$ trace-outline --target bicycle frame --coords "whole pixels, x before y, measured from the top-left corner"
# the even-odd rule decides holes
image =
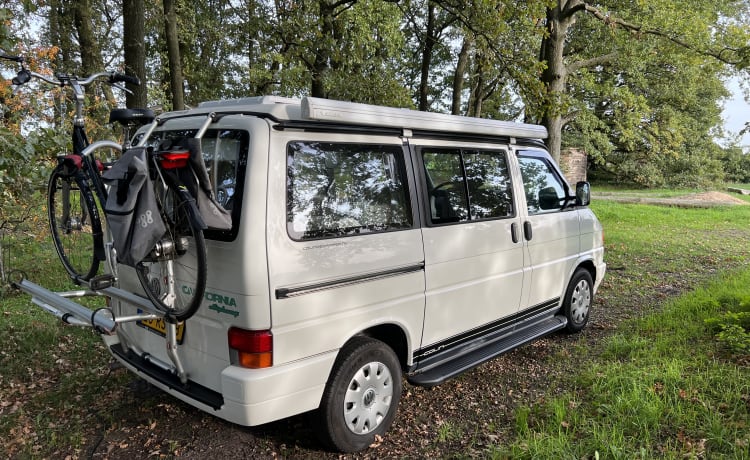
[[[51,312],[70,324],[93,327],[101,333],[113,334],[118,323],[162,318],[166,318],[166,339],[169,357],[175,367],[176,373],[182,383],[187,383],[187,375],[177,353],[176,322],[148,300],[114,286],[117,279],[117,267],[115,250],[111,241],[105,242],[103,237],[94,235],[94,259],[108,262],[110,273],[85,279],[79,276],[73,276],[74,283],[86,286],[89,290],[55,294],[23,279],[13,284],[31,295],[34,303]],[[61,189],[62,221],[70,226],[71,212],[71,192],[92,195],[99,201],[99,205],[94,205],[80,215],[81,221],[75,225],[82,225],[86,219],[102,221],[103,208],[107,202],[108,192],[100,173],[99,163],[93,153],[100,149],[113,149],[122,153],[124,146],[116,142],[107,140],[90,143],[86,132],[84,116],[85,93],[84,88],[105,76],[114,87],[118,81],[139,84],[138,78],[110,72],[102,72],[80,79],[72,75],[58,74],[52,77],[33,72],[25,68],[23,58],[6,55],[0,52],[0,58],[20,63],[21,69],[12,81],[14,85],[20,86],[35,78],[57,87],[70,87],[74,95],[75,111],[71,136],[72,142],[72,153],[59,157],[58,162],[67,164],[63,174],[70,175]],[[102,308],[94,312],[67,299],[71,297],[80,297],[90,295],[104,295],[126,301],[142,310],[139,314],[117,319],[109,308]],[[166,273],[169,280],[168,299],[177,296],[174,284],[174,261],[170,257],[166,261]],[[193,198],[184,198],[189,207],[188,218],[194,223],[199,221],[202,225],[193,227],[204,228],[197,206]],[[154,129],[165,122],[156,118],[147,129],[148,133],[139,141],[139,146],[145,145]],[[195,137],[200,139],[216,117],[211,113]],[[167,187],[159,165],[154,161],[157,178]],[[184,187],[178,187],[181,194],[188,194]],[[72,178],[80,189],[71,186]],[[122,118],[116,121],[131,120],[130,118]]]

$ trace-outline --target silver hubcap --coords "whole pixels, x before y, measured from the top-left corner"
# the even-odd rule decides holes
[[[365,365],[356,372],[349,384],[344,399],[344,418],[348,427],[353,433],[361,435],[366,434],[377,428],[387,415],[391,405],[393,393],[393,385],[392,376],[387,366],[379,362],[372,362]]]
[[[574,323],[579,324],[583,322],[587,317],[591,303],[591,293],[589,285],[586,280],[580,280],[573,290],[571,298],[570,307],[571,318]]]

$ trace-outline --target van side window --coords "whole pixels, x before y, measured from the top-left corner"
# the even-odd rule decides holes
[[[287,226],[289,235],[295,240],[306,240],[356,235],[412,228],[412,218],[403,153],[400,146],[310,142],[290,142],[287,148]]]
[[[430,149],[422,150],[422,155],[427,183],[431,222],[437,224],[494,218],[511,217],[514,213],[512,191],[505,153],[500,151],[461,150],[457,149]]]
[[[532,157],[519,157],[519,162],[524,184],[527,206],[529,214],[536,214],[560,210],[566,195],[562,182],[543,159]]]

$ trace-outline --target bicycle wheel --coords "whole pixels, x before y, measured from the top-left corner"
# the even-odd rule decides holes
[[[65,269],[74,280],[88,280],[97,274],[101,258],[100,254],[103,247],[103,235],[99,213],[92,191],[81,172],[60,163],[52,172],[48,186],[48,215],[51,234],[56,250]]]
[[[140,282],[149,298],[157,308],[166,313],[168,318],[178,321],[183,321],[191,317],[198,309],[204,296],[206,281],[206,248],[202,230],[191,216],[193,211],[191,206],[192,198],[185,190],[181,190],[173,184],[166,185],[157,179],[154,183],[157,203],[167,230],[164,236],[156,245],[149,255],[136,265],[136,271]]]

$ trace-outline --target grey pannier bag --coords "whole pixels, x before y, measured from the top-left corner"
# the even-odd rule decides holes
[[[101,176],[110,187],[105,207],[108,225],[112,235],[118,262],[134,267],[139,262],[145,258],[166,231],[157,204],[153,188],[148,180],[147,147],[135,147],[127,150],[113,166]]]

